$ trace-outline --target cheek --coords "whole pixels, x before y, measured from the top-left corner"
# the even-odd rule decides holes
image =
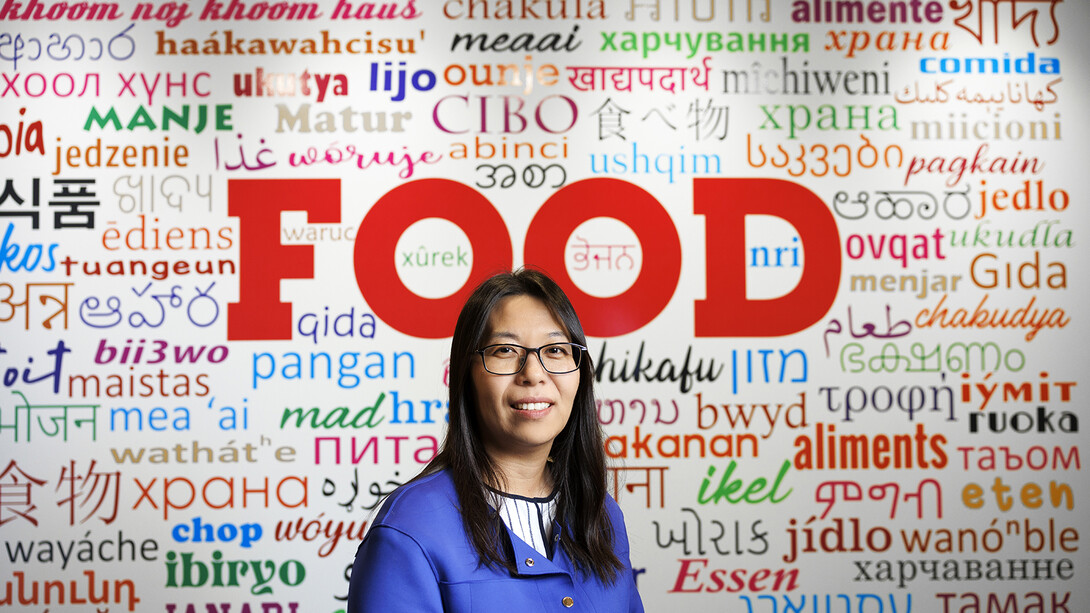
[[[474,376],[474,397],[477,401],[477,409],[486,411],[499,402],[503,395],[504,387],[497,377],[489,375],[487,376]]]

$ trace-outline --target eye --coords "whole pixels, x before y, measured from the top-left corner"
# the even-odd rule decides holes
[[[556,344],[548,346],[545,350],[549,357],[565,357],[569,355],[571,351],[569,344]]]
[[[513,357],[519,353],[515,347],[508,345],[497,345],[488,349],[488,353],[490,356],[501,357]]]

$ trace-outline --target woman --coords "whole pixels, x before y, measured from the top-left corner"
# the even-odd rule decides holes
[[[349,613],[380,611],[514,611],[524,613],[575,608],[588,611],[643,611],[631,568],[623,518],[616,502],[606,495],[606,471],[603,442],[592,393],[593,371],[581,325],[567,297],[553,281],[538,271],[523,269],[489,278],[474,291],[459,315],[451,344],[449,429],[441,450],[420,475],[391,494],[372,521],[356,556],[350,580]]]

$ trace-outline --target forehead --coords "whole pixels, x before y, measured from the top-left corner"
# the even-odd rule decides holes
[[[541,299],[528,295],[517,295],[503,298],[491,312],[486,337],[494,339],[528,340],[532,337],[541,337],[551,340],[566,340],[568,336],[564,327]]]

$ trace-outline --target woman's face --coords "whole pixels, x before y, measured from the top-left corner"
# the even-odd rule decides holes
[[[479,355],[472,369],[472,378],[476,393],[486,451],[495,459],[524,457],[528,458],[537,453],[547,455],[556,436],[562,431],[570,417],[580,378],[579,370],[564,374],[552,374],[546,371],[536,355],[528,355],[521,372],[511,375],[498,375],[487,372]],[[488,330],[481,347],[508,342],[533,349],[551,343],[566,342],[571,340],[542,301],[531,296],[521,295],[504,298],[490,315]]]

